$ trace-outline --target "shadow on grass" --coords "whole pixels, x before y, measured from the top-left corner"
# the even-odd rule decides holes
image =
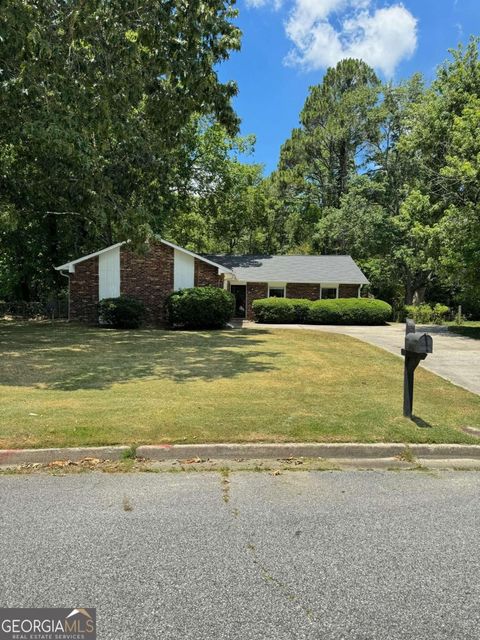
[[[235,377],[244,374],[275,370],[274,360],[280,353],[261,348],[268,330],[251,330],[247,333],[232,331],[175,332],[156,330],[119,331],[64,325],[15,323],[11,324],[0,324],[0,385],[32,387],[70,391],[80,389],[104,389],[115,383],[153,379],[168,379],[181,383],[197,379],[209,381]]]
[[[421,418],[417,416],[413,415],[412,420],[418,427],[423,428],[433,428],[432,425]]]

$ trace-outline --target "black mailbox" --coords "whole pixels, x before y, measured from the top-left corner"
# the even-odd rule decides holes
[[[414,372],[420,361],[425,359],[427,355],[433,353],[433,342],[432,337],[428,334],[415,331],[415,324],[413,320],[407,318],[406,325],[405,348],[400,352],[405,356],[404,373],[404,398],[403,415],[412,419],[413,404]]]
[[[433,342],[432,338],[429,334],[416,332],[407,334],[405,338],[405,351],[413,352],[420,354],[428,354],[433,353]]]

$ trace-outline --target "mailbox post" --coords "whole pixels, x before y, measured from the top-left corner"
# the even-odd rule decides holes
[[[424,360],[428,354],[433,352],[433,342],[432,337],[428,334],[415,331],[415,324],[413,320],[407,318],[406,323],[405,348],[400,351],[405,358],[404,367],[404,392],[403,415],[411,419],[413,410],[414,376],[414,372],[421,360]]]

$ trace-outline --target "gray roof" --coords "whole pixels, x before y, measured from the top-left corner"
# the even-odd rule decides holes
[[[351,257],[346,255],[246,255],[242,256],[226,255],[205,255],[206,258],[232,270],[236,279],[241,281],[256,282],[320,283],[368,284],[368,280]]]

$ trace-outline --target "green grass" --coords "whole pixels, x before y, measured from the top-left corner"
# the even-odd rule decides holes
[[[460,335],[474,339],[480,339],[480,321],[465,321],[463,325],[449,324],[449,331],[453,332]]]
[[[463,390],[426,371],[418,369],[415,405],[417,424],[401,416],[403,364],[400,358],[346,336],[304,330],[259,329],[215,332],[113,331],[57,324],[0,322],[0,448],[88,445],[234,441],[314,441],[479,442],[461,430],[465,426],[480,428],[480,397]]]

